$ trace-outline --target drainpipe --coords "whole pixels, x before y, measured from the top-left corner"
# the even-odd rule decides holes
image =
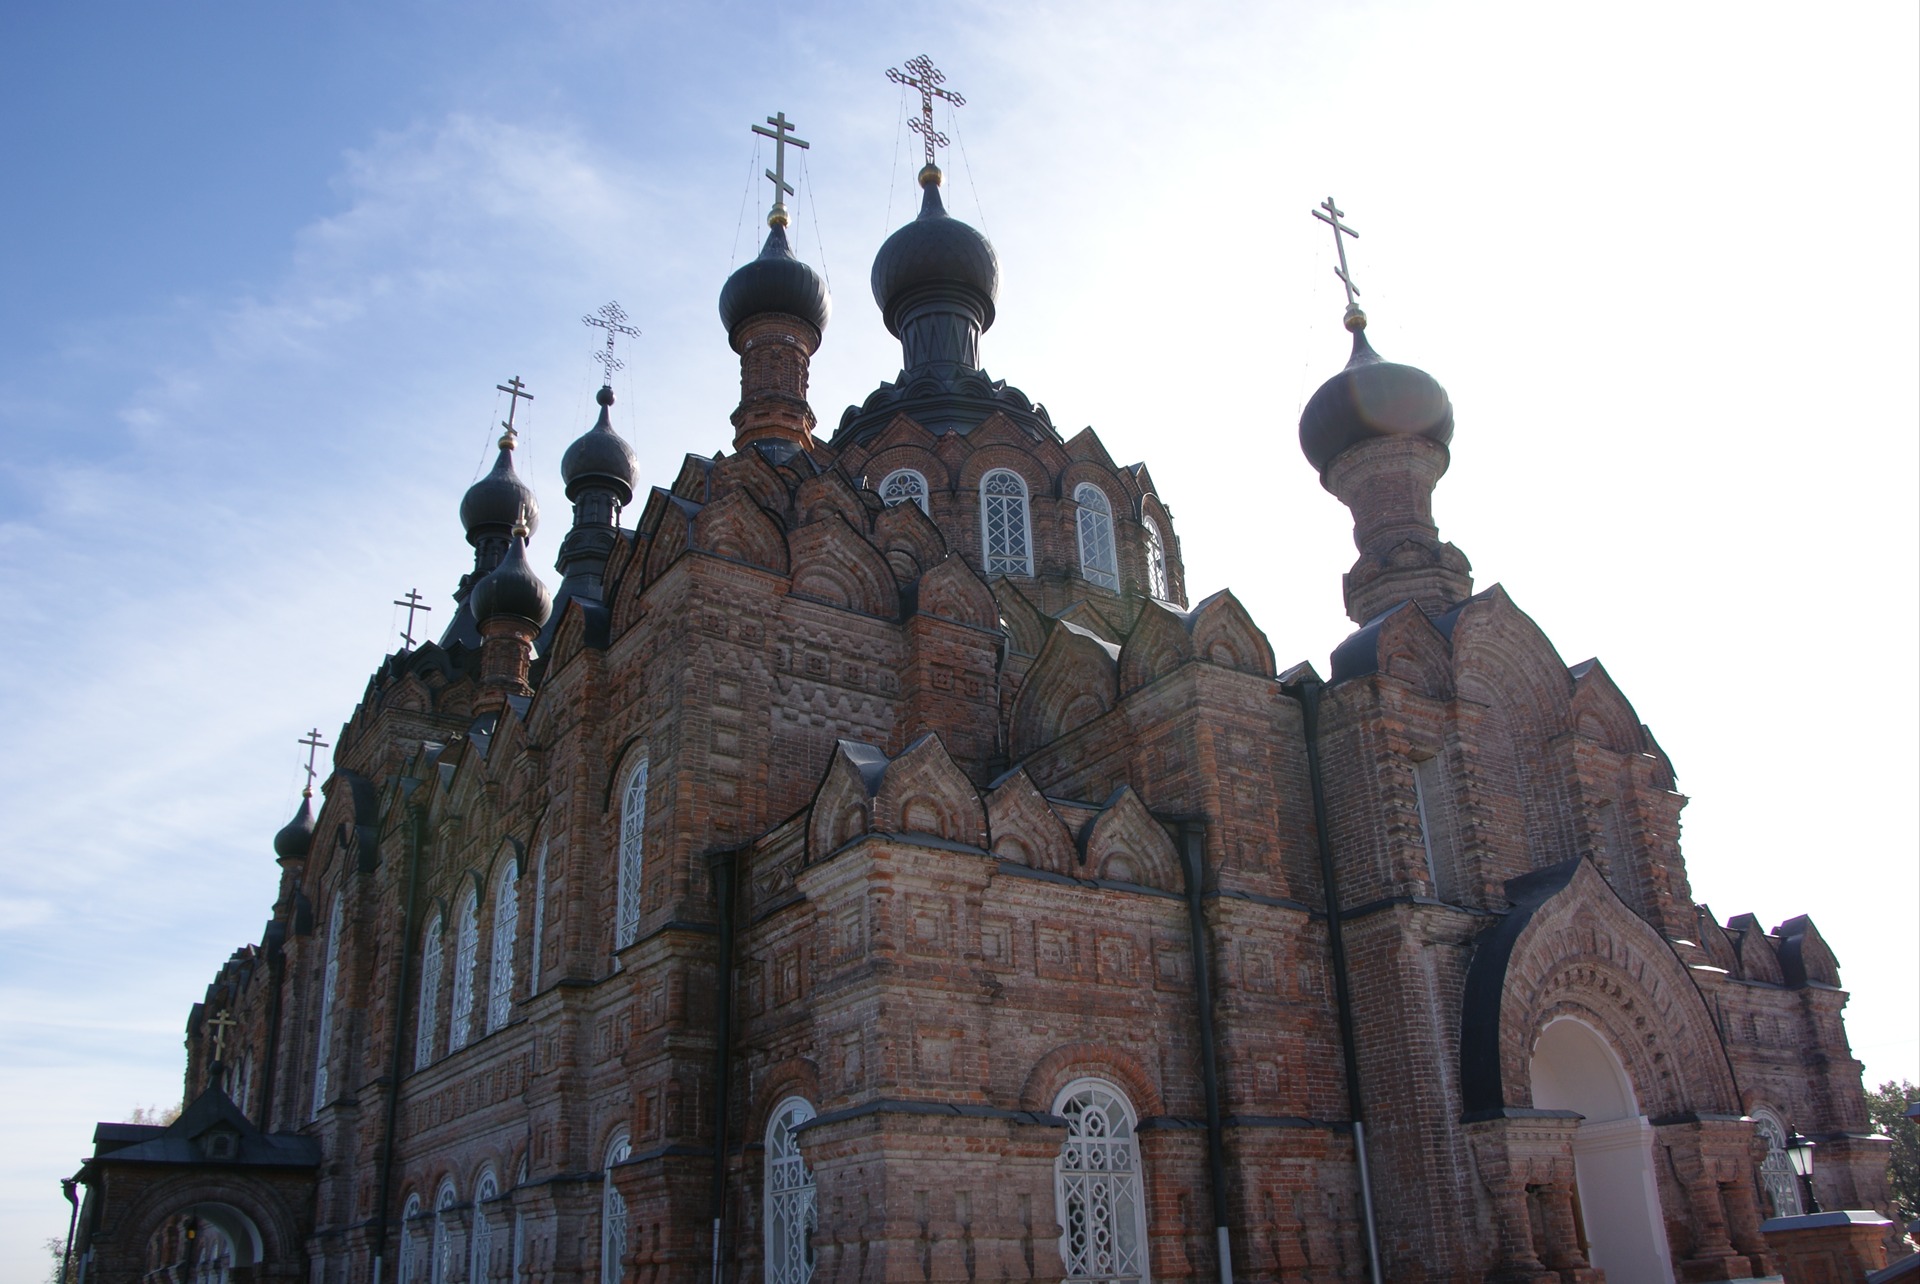
[[[405,1020],[410,979],[411,947],[414,935],[422,834],[424,819],[421,808],[410,800],[422,781],[412,777],[400,777],[399,785],[407,807],[408,845],[406,885],[392,1024],[392,1048],[380,1162],[380,1176],[372,1268],[372,1284],[381,1284],[390,1222],[395,1136],[403,1061]]]
[[[1203,826],[1199,821],[1183,820],[1176,823],[1184,872],[1200,1037],[1200,1054],[1206,1118],[1211,1205],[1216,1236],[1220,1284],[1233,1284],[1233,1269],[1228,1227],[1224,1148],[1210,972],[1210,948],[1202,901],[1204,865]]]
[[[1370,1278],[1373,1284],[1382,1284],[1374,1205],[1367,1155],[1359,1070],[1334,857],[1329,835],[1322,764],[1319,749],[1319,713],[1325,683],[1310,675],[1282,689],[1301,703],[1313,809],[1323,884],[1339,1026],[1361,1192]]]
[[[735,860],[737,852],[717,852],[708,859],[718,905],[718,986],[715,1015],[714,1127],[711,1213],[712,1229],[711,1284],[722,1284],[722,1236],[725,1204],[727,1123],[730,1109],[730,1074],[732,1050],[732,995],[734,979]]]
[[[77,1177],[61,1179],[60,1184],[65,1197],[71,1205],[69,1229],[66,1241],[66,1247],[61,1259],[59,1284],[68,1284],[69,1269],[79,1208],[79,1202],[76,1191],[78,1181]]]
[[[285,975],[285,939],[284,934],[277,947],[269,951],[267,957],[271,983],[261,1098],[257,1123],[263,1132],[274,1131],[273,1120],[274,1094]]]

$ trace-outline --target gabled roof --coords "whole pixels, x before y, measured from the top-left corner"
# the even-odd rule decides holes
[[[264,1133],[252,1124],[222,1090],[211,1086],[192,1102],[173,1123],[163,1126],[100,1123],[95,1130],[95,1152],[89,1162],[230,1166],[316,1167],[320,1161],[320,1148],[316,1139],[290,1133]]]

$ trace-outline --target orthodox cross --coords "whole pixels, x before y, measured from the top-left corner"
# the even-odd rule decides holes
[[[946,79],[925,54],[906,61],[906,73],[890,68],[887,73],[889,81],[918,90],[921,97],[921,114],[907,122],[909,128],[923,137],[927,166],[935,165],[935,148],[948,146],[950,141],[946,135],[934,129],[933,101],[936,96],[957,107],[965,105],[965,98],[960,94],[940,88]]]
[[[603,383],[610,387],[612,374],[624,368],[625,363],[614,354],[615,338],[618,333],[637,338],[642,332],[625,324],[629,317],[617,302],[610,301],[594,313],[582,317],[583,324],[603,329],[608,333],[604,352],[596,352],[593,359],[603,366]]]
[[[415,612],[431,612],[433,608],[423,604],[422,596],[415,587],[402,599],[395,599],[392,604],[405,607],[408,611],[408,619],[405,632],[401,635],[410,650],[415,644],[415,640],[411,631],[414,625]],[[511,407],[510,418],[506,426],[510,434],[513,430],[511,426]]]
[[[1335,241],[1339,265],[1336,269],[1336,274],[1346,288],[1349,309],[1356,307],[1355,298],[1360,292],[1351,280],[1345,257],[1343,235],[1357,238],[1357,231],[1340,222],[1345,212],[1338,210],[1331,195],[1320,207],[1311,211],[1314,217],[1330,225],[1335,233]]]
[[[505,384],[496,385],[497,389],[508,393],[510,398],[508,419],[502,425],[509,440],[516,439],[517,433],[514,424],[518,400],[523,399],[530,401],[534,399],[533,394],[524,391],[525,383],[516,375]],[[408,627],[411,628],[411,616]]]
[[[783,226],[789,221],[782,196],[795,194],[795,190],[784,178],[784,149],[789,145],[805,150],[811,147],[809,143],[790,133],[792,123],[785,120],[783,111],[765,119],[774,129],[759,125],[751,126],[752,132],[773,139],[776,152],[775,167],[766,171],[766,178],[775,184],[775,200],[768,217],[769,224]]]
[[[303,792],[306,796],[311,797],[313,781],[317,773],[314,764],[319,749],[331,747],[328,743],[321,740],[316,726],[305,738],[296,742],[309,748],[309,755],[306,767],[307,785]]]
[[[224,1009],[206,1024],[212,1032],[214,1062],[223,1062],[225,1058],[225,1046],[228,1032],[240,1024],[230,1016],[228,1011]]]

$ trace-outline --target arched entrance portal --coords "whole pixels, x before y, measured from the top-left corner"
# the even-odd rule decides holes
[[[254,1279],[263,1254],[262,1238],[252,1219],[239,1209],[224,1203],[203,1202],[184,1207],[169,1215],[151,1235],[147,1247],[144,1281],[193,1284],[243,1284]]]
[[[1578,1198],[1593,1265],[1605,1271],[1609,1280],[1672,1284],[1674,1279],[1652,1162],[1653,1129],[1641,1113],[1634,1090],[1618,1056],[1599,1033],[1578,1018],[1562,1017],[1549,1022],[1535,1045],[1531,1062],[1532,1097],[1535,1108],[1573,1110],[1584,1117],[1574,1134],[1573,1148]]]

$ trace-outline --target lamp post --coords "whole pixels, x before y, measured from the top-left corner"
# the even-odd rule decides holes
[[[1816,1213],[1822,1211],[1815,1196],[1812,1179],[1813,1155],[1816,1143],[1795,1131],[1783,1144],[1795,1173],[1803,1183],[1808,1213]]]

